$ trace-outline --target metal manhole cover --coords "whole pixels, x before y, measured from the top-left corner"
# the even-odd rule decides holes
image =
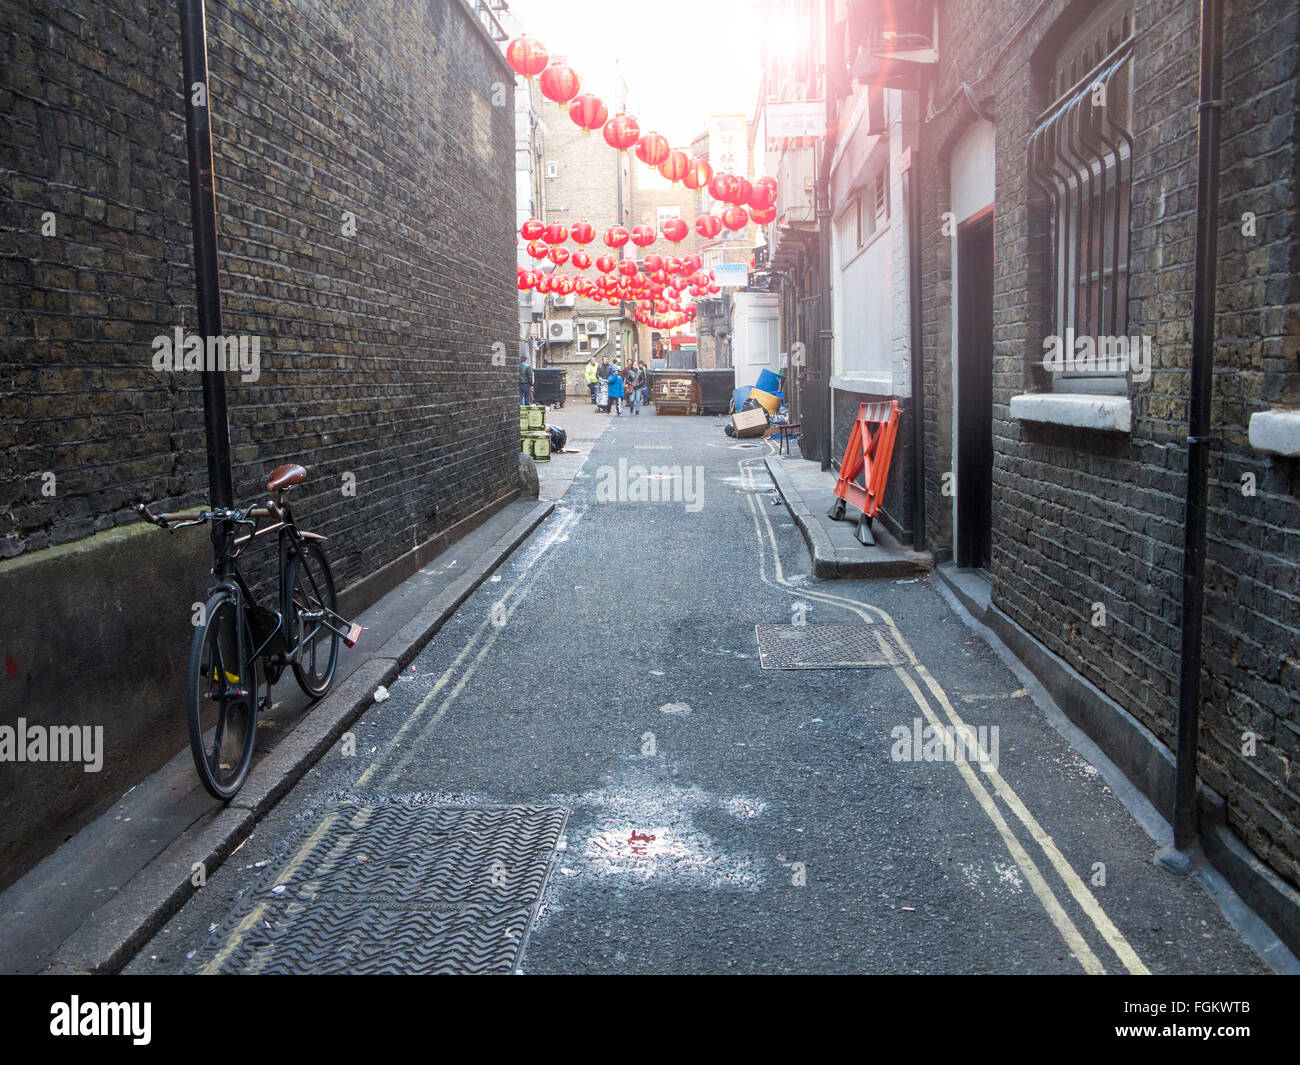
[[[905,659],[881,626],[871,625],[756,625],[756,633],[761,665],[763,669],[810,669],[883,668],[905,663]]]
[[[231,973],[511,973],[516,968],[567,817],[567,809],[544,807],[441,807],[399,802],[367,804],[352,802],[334,806],[294,849],[288,858],[242,902],[190,964],[195,971]]]

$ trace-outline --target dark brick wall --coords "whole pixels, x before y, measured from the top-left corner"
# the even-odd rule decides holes
[[[375,6],[363,0],[216,0],[207,5],[224,332],[255,335],[261,344],[261,376],[254,384],[228,378],[236,499],[253,502],[278,462],[301,461],[311,476],[292,496],[303,525],[327,535],[337,582],[363,607],[401,566],[373,583],[362,580],[514,490],[517,484],[516,301],[514,279],[513,75],[462,0]],[[182,683],[190,638],[190,606],[208,582],[201,533],[168,535],[133,524],[135,500],[196,504],[208,494],[199,375],[154,371],[152,338],[196,323],[177,10],[162,0],[0,0],[0,636],[0,722],[104,725],[104,771],[86,775],[79,765],[9,765],[0,776],[0,885],[7,882],[184,746]],[[265,578],[270,558],[253,558],[252,577]]]
[[[1117,437],[1010,421],[1009,397],[1037,386],[1029,367],[1046,334],[1045,215],[1025,177],[1028,137],[1046,100],[1039,67],[1091,4],[956,1],[940,6],[940,39],[948,45],[936,76],[932,118],[922,130],[926,390],[927,518],[934,543],[951,542],[950,501],[940,495],[940,477],[951,468],[950,242],[940,234],[941,213],[948,209],[947,155],[973,116],[956,95],[962,77],[996,118],[993,595],[1001,609],[1168,743],[1172,744],[1177,692],[1196,165],[1198,4],[1168,0],[1135,4],[1132,252],[1129,333],[1152,335],[1154,373],[1147,384],[1130,383],[1134,432]],[[1250,413],[1298,400],[1295,137],[1297,5],[1232,0],[1225,9],[1223,155],[1214,427],[1224,442],[1211,467],[1202,750],[1203,777],[1227,798],[1230,821],[1258,856],[1294,884],[1300,884],[1300,780],[1293,769],[1300,752],[1300,509],[1296,463],[1255,453],[1245,439]],[[1249,729],[1261,737],[1255,757],[1242,757],[1242,733]],[[1106,627],[1090,624],[1093,602],[1107,607]],[[1256,213],[1256,236],[1243,236],[1241,215]],[[1257,481],[1253,497],[1241,491],[1246,472]]]
[[[502,494],[515,480],[513,220],[513,81],[495,49],[459,0],[437,0],[376,13],[365,0],[217,1],[207,7],[225,331],[259,336],[263,367],[257,383],[229,382],[236,495],[249,500],[275,463],[293,458],[311,467],[311,479],[298,495],[300,517],[330,537],[341,584],[351,583]],[[0,224],[4,231],[0,385],[3,401],[0,556],[31,552],[133,519],[128,505],[138,499],[201,500],[207,489],[198,376],[154,372],[151,338],[195,319],[176,6],[157,0],[0,3],[4,72],[0,87]],[[45,470],[58,478],[52,499],[39,492]],[[54,212],[56,236],[40,235],[45,211]],[[505,366],[491,363],[495,341],[506,344]],[[341,492],[345,471],[357,478],[354,497]],[[345,211],[355,216],[356,235],[344,235]]]

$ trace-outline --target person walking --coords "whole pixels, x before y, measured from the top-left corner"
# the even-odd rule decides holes
[[[623,375],[614,367],[608,377],[609,408],[613,410],[616,416],[620,416],[620,401],[625,394]]]
[[[609,405],[608,394],[608,382],[612,369],[607,355],[602,357],[601,362],[597,370],[597,410],[607,414]]]
[[[519,377],[520,406],[532,404],[534,389],[534,373],[533,368],[527,356],[521,354]]]
[[[634,363],[627,368],[624,376],[625,388],[628,398],[629,411],[635,416],[639,416],[640,410],[645,401],[645,389],[646,377],[642,364]]]
[[[598,378],[598,364],[595,356],[592,355],[585,369],[585,378],[590,394],[593,405],[596,405],[596,394]]]

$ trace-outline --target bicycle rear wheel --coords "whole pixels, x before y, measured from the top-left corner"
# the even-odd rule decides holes
[[[297,681],[303,692],[314,699],[323,696],[332,683],[339,652],[340,636],[324,624],[326,617],[336,626],[337,598],[331,571],[322,548],[315,540],[302,540],[289,562],[288,577],[291,589],[291,630],[296,654],[293,661],[293,670]]]
[[[258,691],[257,663],[247,627],[241,624],[238,597],[225,589],[210,597],[192,639],[187,704],[187,718],[192,756],[202,784],[217,799],[228,800],[236,794],[247,776],[255,745]]]

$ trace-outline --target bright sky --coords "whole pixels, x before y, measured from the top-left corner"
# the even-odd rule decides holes
[[[609,104],[613,97],[616,64],[628,86],[629,108],[643,131],[654,129],[666,136],[674,148],[689,148],[690,139],[706,130],[709,114],[739,113],[752,117],[761,74],[762,1],[752,0],[509,0],[509,9],[528,34],[538,39],[552,54],[562,54],[583,82],[583,91],[592,91]]]

